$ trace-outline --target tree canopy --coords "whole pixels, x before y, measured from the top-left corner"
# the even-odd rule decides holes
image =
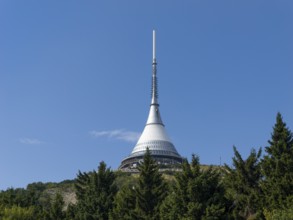
[[[292,133],[284,121],[280,113],[278,113],[276,118],[276,122],[273,128],[273,131],[271,135],[271,140],[268,141],[269,145],[265,148],[266,154],[262,161],[262,173],[264,177],[263,185],[263,189],[265,194],[265,206],[268,208],[278,209],[281,208],[292,207],[293,203],[293,140]]]

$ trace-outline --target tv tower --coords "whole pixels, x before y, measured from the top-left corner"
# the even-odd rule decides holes
[[[135,169],[136,167],[143,157],[148,147],[150,151],[152,158],[156,160],[159,165],[164,165],[164,167],[170,167],[175,166],[182,163],[182,157],[178,153],[175,147],[167,134],[166,130],[161,118],[159,110],[158,95],[157,71],[156,52],[156,43],[155,30],[153,30],[153,49],[152,72],[152,82],[151,101],[149,113],[147,121],[144,129],[137,143],[129,156],[124,159],[121,163],[119,169],[127,171],[128,170]]]

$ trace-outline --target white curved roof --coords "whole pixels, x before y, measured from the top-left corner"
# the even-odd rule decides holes
[[[145,127],[136,145],[131,153],[131,156],[143,155],[148,147],[152,154],[158,155],[179,156],[179,155],[174,146],[166,131],[161,119],[159,111],[159,105],[157,104],[151,104],[150,110],[146,126]]]
[[[144,130],[137,143],[137,145],[146,142],[157,140],[162,141],[166,141],[171,142],[171,141],[167,134],[163,125],[161,124],[147,124],[144,129]]]

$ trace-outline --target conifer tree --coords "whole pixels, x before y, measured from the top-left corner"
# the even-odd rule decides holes
[[[220,181],[220,173],[216,170],[210,167],[205,170],[202,170],[199,163],[199,157],[192,155],[192,160],[190,165],[186,159],[182,165],[182,172],[177,173],[176,178],[177,183],[176,184],[173,193],[168,196],[164,201],[161,207],[161,214],[160,212],[161,219],[167,219],[171,220],[180,219],[220,219],[225,217],[225,209],[224,188]]]
[[[286,125],[280,113],[278,113],[276,118],[276,122],[273,128],[273,132],[271,136],[271,140],[268,141],[269,145],[265,149],[267,155],[265,155],[262,161],[262,171],[264,176],[263,189],[265,193],[265,204],[266,208],[273,209],[280,209],[288,207],[288,208],[292,207],[293,203],[293,140],[292,133]]]
[[[225,208],[224,193],[224,188],[220,181],[220,172],[210,167],[206,170],[201,170],[199,161],[199,157],[192,155],[191,167],[192,177],[189,181],[188,188],[189,201],[187,214],[189,218],[194,219],[208,219],[212,218],[217,219],[221,219],[224,215]]]
[[[182,211],[180,208],[184,207],[181,203],[179,206],[179,202],[178,195],[175,194],[175,192],[171,192],[165,199],[162,203],[160,207],[160,219],[165,220],[175,220],[182,219],[181,217],[183,216]]]
[[[225,176],[224,177],[226,185],[227,191],[227,197],[232,203],[231,209],[233,209],[233,214],[236,219],[241,218],[245,219],[255,217],[261,214],[261,203],[262,193],[260,187],[261,176],[260,165],[259,161],[261,154],[261,148],[257,151],[254,149],[251,150],[250,154],[246,160],[243,160],[242,157],[235,147],[233,147],[234,152],[233,163],[233,167],[229,167],[226,163],[224,168],[225,172]]]
[[[92,174],[90,173],[83,172],[83,174],[80,170],[77,175],[77,177],[74,185],[76,190],[76,196],[79,201],[83,201],[86,200],[87,193],[89,189],[90,183],[90,179]]]
[[[98,172],[94,171],[89,174],[79,172],[76,185],[77,205],[77,211],[76,218],[82,220],[109,219],[109,214],[112,208],[113,202],[114,197],[117,191],[117,189],[114,183],[115,177],[114,173],[108,168],[106,168],[106,164],[103,162],[101,162],[98,168]]]
[[[159,169],[156,163],[152,158],[148,147],[144,156],[143,161],[138,167],[138,169],[140,172],[138,183],[136,190],[136,211],[138,219],[149,219],[147,220],[155,219],[159,219],[159,208],[166,195],[166,191],[167,187],[165,181],[164,181],[161,173],[159,173]]]
[[[167,197],[163,202],[160,212],[161,219],[166,219],[170,220],[181,219],[188,211],[188,205],[190,201],[190,197],[188,191],[189,182],[193,177],[191,167],[187,160],[188,159],[185,159],[182,164],[182,172],[176,174],[176,183],[175,187],[172,192]]]
[[[124,185],[119,191],[116,195],[114,200],[113,211],[111,214],[111,219],[115,220],[118,219],[128,220],[135,219],[136,217],[135,213],[136,201],[136,194],[134,186],[128,185]]]

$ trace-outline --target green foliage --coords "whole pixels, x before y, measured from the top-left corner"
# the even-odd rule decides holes
[[[126,220],[135,219],[136,195],[135,188],[134,184],[133,186],[129,185],[124,185],[119,191],[116,195],[114,201],[114,206],[113,211],[111,214],[111,219],[115,220],[118,219],[122,219]]]
[[[281,210],[283,209],[279,210],[274,210],[270,211],[266,209],[264,211],[265,219],[268,220],[286,220],[293,219],[293,209],[292,207],[287,209]]]
[[[246,160],[243,160],[240,154],[235,147],[233,147],[234,153],[233,162],[233,166],[232,168],[225,164],[225,178],[224,178],[226,186],[228,199],[233,202],[233,207],[234,217],[239,218],[241,217],[245,219],[252,217],[261,212],[261,204],[262,192],[260,188],[261,175],[259,162],[261,154],[261,147],[257,152],[253,148],[250,153],[250,154]]]
[[[167,194],[167,186],[161,174],[156,163],[152,158],[148,147],[144,156],[143,161],[138,167],[140,173],[138,181],[138,185],[136,188],[136,210],[137,216],[141,219],[159,219],[159,208],[162,202]]]
[[[16,205],[22,207],[27,207],[31,205],[34,205],[35,202],[30,198],[29,193],[24,189],[18,188],[16,189],[10,188],[0,194],[0,204],[2,204],[6,206],[7,207],[11,207],[14,205]]]
[[[76,215],[77,210],[76,212],[76,206],[71,204],[69,204],[67,208],[65,216],[66,216],[65,219],[68,220],[75,220],[75,219],[77,220]]]
[[[220,181],[220,173],[216,170],[212,169],[211,167],[205,170],[201,170],[198,157],[192,154],[192,160],[190,165],[186,159],[182,165],[182,172],[178,172],[176,176],[177,183],[172,194],[169,195],[164,201],[161,207],[160,213],[161,219],[220,219],[225,217],[225,209],[224,188]]]
[[[217,217],[218,218],[222,217],[225,210],[224,193],[224,188],[220,181],[220,173],[210,168],[205,171],[201,171],[198,157],[193,156],[191,164],[191,178],[188,182],[188,192],[189,198],[186,200],[189,201],[188,208],[189,217],[194,218],[198,217],[203,218]]]
[[[179,200],[175,192],[171,192],[165,199],[160,207],[160,219],[173,220],[181,219],[180,218],[181,214],[180,213],[180,208],[178,204]]]
[[[115,171],[115,184],[118,188],[119,190],[124,187],[126,186],[130,187],[131,186],[136,186],[138,181],[138,174],[133,174],[125,172],[118,170],[119,171]]]
[[[3,208],[5,209],[0,210],[0,219],[3,220],[35,220],[39,219],[34,215],[34,207],[31,206],[31,207],[24,208],[19,206],[13,205],[14,206]]]
[[[119,190],[114,199],[113,208],[113,210],[111,214],[111,219],[115,220],[118,219],[135,219],[136,196],[136,192],[135,189],[137,186],[138,179],[133,175],[130,173],[126,173],[121,171],[117,171],[115,174],[116,176],[115,183],[119,189]]]
[[[114,197],[117,191],[117,189],[114,183],[115,179],[114,173],[108,168],[106,168],[106,164],[103,162],[101,162],[98,168],[98,172],[94,171],[90,174],[84,173],[79,172],[76,182],[76,195],[78,200],[77,205],[77,214],[76,212],[77,219],[83,220],[108,219],[109,217],[109,213],[112,208]]]
[[[276,119],[276,123],[273,129],[273,132],[269,141],[269,146],[265,148],[267,155],[265,155],[262,161],[262,170],[264,177],[264,181],[262,187],[265,194],[265,207],[272,209],[283,209],[289,207],[293,205],[292,203],[288,204],[287,201],[287,197],[293,195],[293,140],[292,133],[283,121],[282,117],[280,113],[278,113]]]
[[[27,195],[30,199],[30,203],[25,206],[31,205],[35,207],[37,209],[38,213],[45,213],[50,209],[51,203],[51,195],[47,194],[45,191],[49,188],[52,183],[48,183],[36,182],[37,183],[32,183],[27,186],[26,191]]]
[[[64,210],[63,212],[64,204],[63,197],[58,193],[57,193],[54,199],[50,209],[49,216],[51,220],[61,220],[65,219],[66,216]]]

